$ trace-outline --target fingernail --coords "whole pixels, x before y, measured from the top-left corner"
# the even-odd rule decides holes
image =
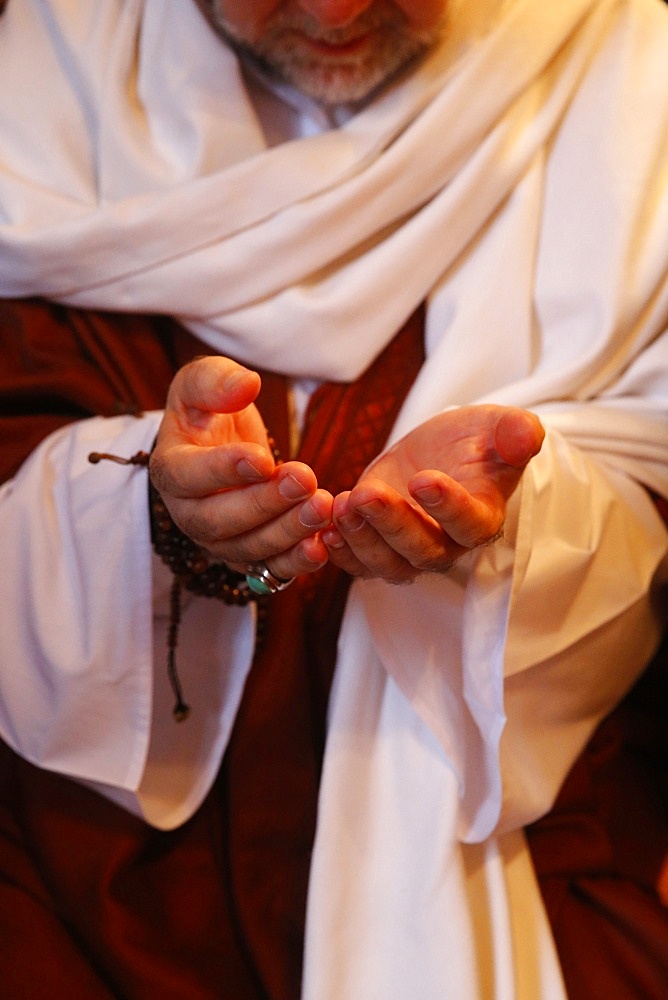
[[[328,560],[316,559],[312,559],[307,556],[304,557],[309,564],[309,569],[312,570],[318,569],[325,565]]]
[[[383,501],[379,499],[376,499],[364,504],[356,506],[356,511],[360,513],[365,518],[373,518],[382,514],[385,509],[385,505]]]
[[[246,377],[248,374],[249,370],[244,368],[240,369],[237,368],[228,375],[223,384],[224,391],[230,392],[236,389],[238,385],[245,381]]]
[[[308,491],[304,487],[292,474],[288,474],[281,479],[278,486],[279,493],[286,499],[295,500],[308,495]]]
[[[268,478],[260,472],[248,459],[244,458],[239,461],[236,466],[237,473],[243,478],[249,479],[260,480]]]
[[[415,498],[419,500],[421,504],[429,506],[438,504],[442,498],[441,490],[438,486],[433,485],[413,491]]]
[[[299,521],[304,527],[311,528],[315,528],[325,525],[326,521],[314,508],[310,501],[308,501],[300,508],[299,515]]]
[[[322,537],[323,541],[328,548],[335,549],[340,549],[347,545],[345,541],[337,530],[334,529],[323,532]]]
[[[337,519],[337,523],[342,526],[346,531],[358,531],[365,523],[364,518],[355,512],[352,511]]]

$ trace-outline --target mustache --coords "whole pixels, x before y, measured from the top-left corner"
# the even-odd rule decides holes
[[[374,5],[363,12],[352,22],[348,25],[336,28],[324,28],[315,18],[303,11],[280,15],[268,25],[268,33],[291,31],[299,33],[313,40],[330,44],[344,44],[373,31],[381,29],[390,31],[404,27],[406,23],[406,16],[395,7],[383,4]]]
[[[380,30],[387,31],[404,30],[407,20],[405,14],[391,3],[382,0],[364,11],[348,25],[335,28],[326,28],[314,17],[301,9],[281,10],[268,20],[263,35],[263,42],[287,33],[301,34],[312,40],[334,45],[347,43],[370,32]],[[222,12],[219,3],[215,0],[211,5],[211,14],[218,28],[227,38],[239,40],[234,26]]]

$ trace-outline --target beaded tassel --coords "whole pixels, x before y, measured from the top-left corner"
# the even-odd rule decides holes
[[[257,605],[256,648],[262,643],[266,614],[266,600],[252,591],[244,575],[235,572],[223,563],[211,562],[205,552],[174,523],[164,502],[149,478],[149,506],[152,542],[156,553],[169,568],[174,577],[170,594],[170,615],[167,642],[167,672],[175,699],[173,714],[177,722],[185,721],[190,713],[190,707],[185,701],[177,669],[177,651],[181,618],[181,593],[184,588],[197,595],[219,599],[227,605],[243,606],[252,601]],[[87,458],[93,465],[105,459],[122,465],[132,465],[147,468],[151,455],[143,450],[128,458],[107,453],[91,452]]]

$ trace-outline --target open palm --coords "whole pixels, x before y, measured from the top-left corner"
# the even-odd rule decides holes
[[[529,460],[539,451],[545,434],[537,417],[525,410],[483,404],[448,410],[417,427],[375,462],[353,490],[334,499],[334,528],[323,534],[333,562],[357,576],[379,576],[394,582],[406,582],[425,570],[440,571],[447,569],[463,552],[494,539],[503,525],[507,501],[514,491]]]

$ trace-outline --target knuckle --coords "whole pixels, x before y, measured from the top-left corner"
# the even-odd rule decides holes
[[[218,525],[214,522],[210,512],[205,509],[199,509],[195,512],[185,511],[178,516],[178,524],[182,531],[200,546],[209,547],[219,539]]]
[[[411,560],[411,564],[418,573],[440,572],[444,564],[450,564],[451,560],[448,554],[441,547],[437,549],[421,550],[417,552]]]
[[[149,461],[149,474],[152,482],[155,487],[160,493],[169,492],[170,488],[171,476],[169,475],[167,463],[163,456],[154,451]]]
[[[266,547],[258,544],[251,537],[228,540],[225,545],[224,556],[226,561],[244,564],[262,562],[266,559],[267,555]]]
[[[149,462],[149,474],[153,484],[161,495],[181,498],[185,498],[189,495],[191,473],[188,466],[182,461],[178,461],[173,455],[170,459],[169,454],[154,452]]]
[[[503,518],[498,518],[489,527],[485,532],[473,539],[468,547],[473,548],[492,544],[503,537],[505,523]]]
[[[254,487],[244,487],[244,519],[252,526],[259,526],[277,516],[276,503],[270,488],[269,490],[264,483]]]

